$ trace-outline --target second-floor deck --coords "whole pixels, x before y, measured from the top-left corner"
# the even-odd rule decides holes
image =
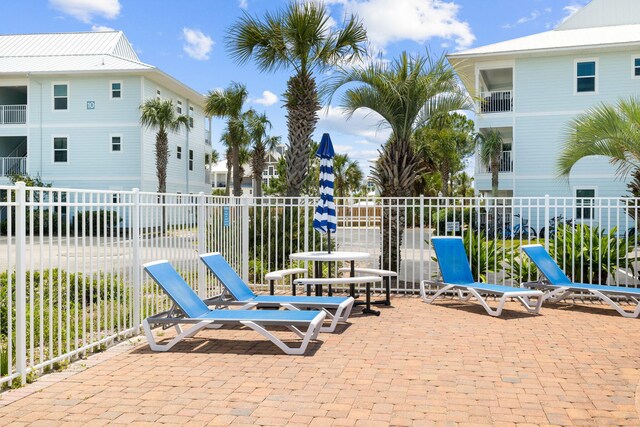
[[[480,92],[479,111],[481,113],[490,113],[509,112],[513,111],[513,93],[510,89],[506,91],[494,91]]]
[[[27,110],[27,105],[0,105],[0,125],[13,124],[26,124]]]

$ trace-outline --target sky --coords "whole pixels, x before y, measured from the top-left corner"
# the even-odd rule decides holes
[[[286,0],[1,0],[0,33],[5,34],[115,30],[123,31],[143,62],[154,66],[203,94],[226,87],[232,82],[245,83],[249,92],[247,106],[266,113],[273,125],[271,135],[280,136],[286,144],[287,127],[282,98],[291,71],[285,70],[274,73],[262,73],[251,63],[240,65],[232,60],[226,49],[226,34],[244,13],[261,17],[267,11],[286,6]],[[589,0],[325,0],[334,21],[339,26],[345,16],[354,13],[361,19],[367,31],[371,46],[384,60],[394,60],[401,52],[422,53],[428,51],[435,56],[550,30],[586,4]],[[359,162],[365,172],[390,133],[375,114],[362,110],[347,120],[338,104],[324,106],[314,137],[318,142],[323,132],[330,133],[336,152],[345,153]],[[214,120],[212,128],[214,147],[222,152],[219,140],[224,124],[222,120]],[[316,76],[320,83],[329,76],[325,74]]]

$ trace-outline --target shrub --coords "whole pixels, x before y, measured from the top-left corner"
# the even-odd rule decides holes
[[[116,234],[118,229],[122,224],[122,218],[119,217],[118,213],[112,210],[100,210],[98,211],[90,211],[78,212],[75,216],[72,225],[71,223],[72,230],[76,231],[76,221],[77,223],[77,231],[79,235],[83,235],[83,225],[84,227],[84,235],[103,236],[110,236]]]

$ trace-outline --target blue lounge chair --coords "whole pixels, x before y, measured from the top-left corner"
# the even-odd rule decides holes
[[[286,311],[210,309],[195,293],[167,260],[146,263],[143,268],[168,295],[174,303],[174,307],[170,310],[148,318],[143,321],[143,327],[151,349],[155,351],[167,351],[184,338],[192,337],[203,328],[225,325],[244,325],[259,333],[272,342],[287,354],[294,355],[304,354],[311,339],[316,339],[326,314],[321,311]],[[284,326],[298,335],[302,340],[301,345],[297,348],[290,347],[265,328],[268,326]],[[156,342],[152,333],[152,325],[161,325],[165,327],[175,326],[178,335],[166,344],[161,345]],[[180,324],[196,324],[184,332]],[[302,332],[300,328],[306,328],[306,332]]]
[[[338,323],[347,321],[354,303],[354,297],[321,297],[256,295],[237,274],[220,253],[215,252],[200,255],[201,259],[211,272],[220,282],[235,301],[243,304],[241,308],[248,309],[259,305],[265,307],[280,307],[292,310],[299,310],[303,308],[319,309],[324,310],[327,316],[331,321],[330,325],[321,328],[321,332],[334,332]]]
[[[540,280],[536,282],[531,282],[523,283],[523,286],[531,288],[541,289],[545,291],[544,300],[548,300],[552,302],[557,302],[568,297],[577,292],[587,292],[599,298],[610,305],[624,317],[633,318],[639,317],[640,313],[640,289],[615,286],[592,284],[573,283],[566,275],[541,244],[522,246],[522,249],[532,261],[546,280]],[[627,311],[622,308],[620,304],[610,298],[610,296],[623,296],[633,301],[637,305],[634,311]]]
[[[421,281],[421,296],[425,302],[430,303],[448,291],[456,291],[461,301],[467,301],[474,297],[480,302],[490,316],[500,316],[505,302],[510,298],[516,298],[530,313],[539,313],[543,299],[542,298],[543,292],[535,290],[527,290],[520,288],[475,282],[461,237],[433,237],[431,241],[435,251],[443,282]],[[500,297],[497,308],[492,309],[481,294],[486,294]],[[432,297],[428,297],[426,287],[434,285],[441,287]],[[528,300],[532,297],[537,298],[536,305],[532,306]]]

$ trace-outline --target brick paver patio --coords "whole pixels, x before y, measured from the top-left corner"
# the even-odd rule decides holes
[[[25,388],[3,394],[0,398],[0,425],[41,425],[126,423],[216,425],[451,425],[640,425],[640,332],[638,319],[624,319],[602,305],[546,306],[539,317],[526,314],[513,302],[501,318],[488,317],[477,304],[459,304],[449,300],[429,306],[414,297],[394,297],[393,308],[384,308],[381,317],[353,316],[352,324],[337,334],[323,334],[306,357],[286,356],[253,331],[237,330],[206,331],[166,353],[151,353],[144,342],[115,348],[99,359],[82,362],[67,372],[43,378]]]

